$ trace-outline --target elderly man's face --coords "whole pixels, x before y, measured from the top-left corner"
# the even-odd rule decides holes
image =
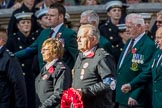
[[[138,25],[133,24],[132,22],[128,20],[127,22],[126,20],[126,32],[129,37],[129,38],[134,39],[138,36],[139,32],[138,29],[139,29]]]
[[[88,24],[88,17],[86,16],[82,16],[80,19],[80,25],[83,25]]]
[[[88,31],[88,30],[84,28],[85,29],[79,29],[77,36],[78,48],[81,52],[85,52],[89,50],[93,47],[92,42],[93,44],[93,39],[94,37],[93,36],[89,36]]]
[[[157,45],[159,48],[160,49],[162,50],[162,27],[161,27],[157,30],[156,34],[155,43],[156,41]]]

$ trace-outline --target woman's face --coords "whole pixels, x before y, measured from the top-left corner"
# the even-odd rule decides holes
[[[18,28],[21,33],[26,34],[24,33],[29,33],[31,30],[31,20],[20,20],[17,25]]]
[[[48,63],[52,61],[53,59],[52,51],[49,46],[50,45],[46,45],[44,46],[43,46],[41,50],[43,61],[47,62]]]
[[[49,27],[49,23],[48,16],[47,15],[43,15],[45,16],[41,16],[43,17],[39,20],[38,21],[42,27],[43,28],[48,28]]]
[[[113,9],[109,9],[111,10],[107,12],[107,14],[111,19],[118,20],[121,18],[122,13],[121,8],[111,8]]]

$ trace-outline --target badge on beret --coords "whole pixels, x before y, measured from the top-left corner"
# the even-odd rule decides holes
[[[88,63],[84,63],[83,66],[83,68],[87,68],[89,64]]]
[[[42,80],[46,80],[48,76],[47,74],[46,74],[42,76]]]

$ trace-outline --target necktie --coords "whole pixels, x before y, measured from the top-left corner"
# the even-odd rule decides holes
[[[54,30],[52,28],[49,34],[49,38],[51,38],[53,33],[54,33]]]
[[[126,55],[127,56],[131,51],[134,43],[134,39],[132,39],[128,49]]]

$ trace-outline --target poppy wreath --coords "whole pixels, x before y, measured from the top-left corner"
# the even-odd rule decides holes
[[[69,88],[69,89],[64,91],[61,99],[61,108],[85,108],[83,106],[83,102],[81,98],[81,96],[78,91],[73,88]]]

